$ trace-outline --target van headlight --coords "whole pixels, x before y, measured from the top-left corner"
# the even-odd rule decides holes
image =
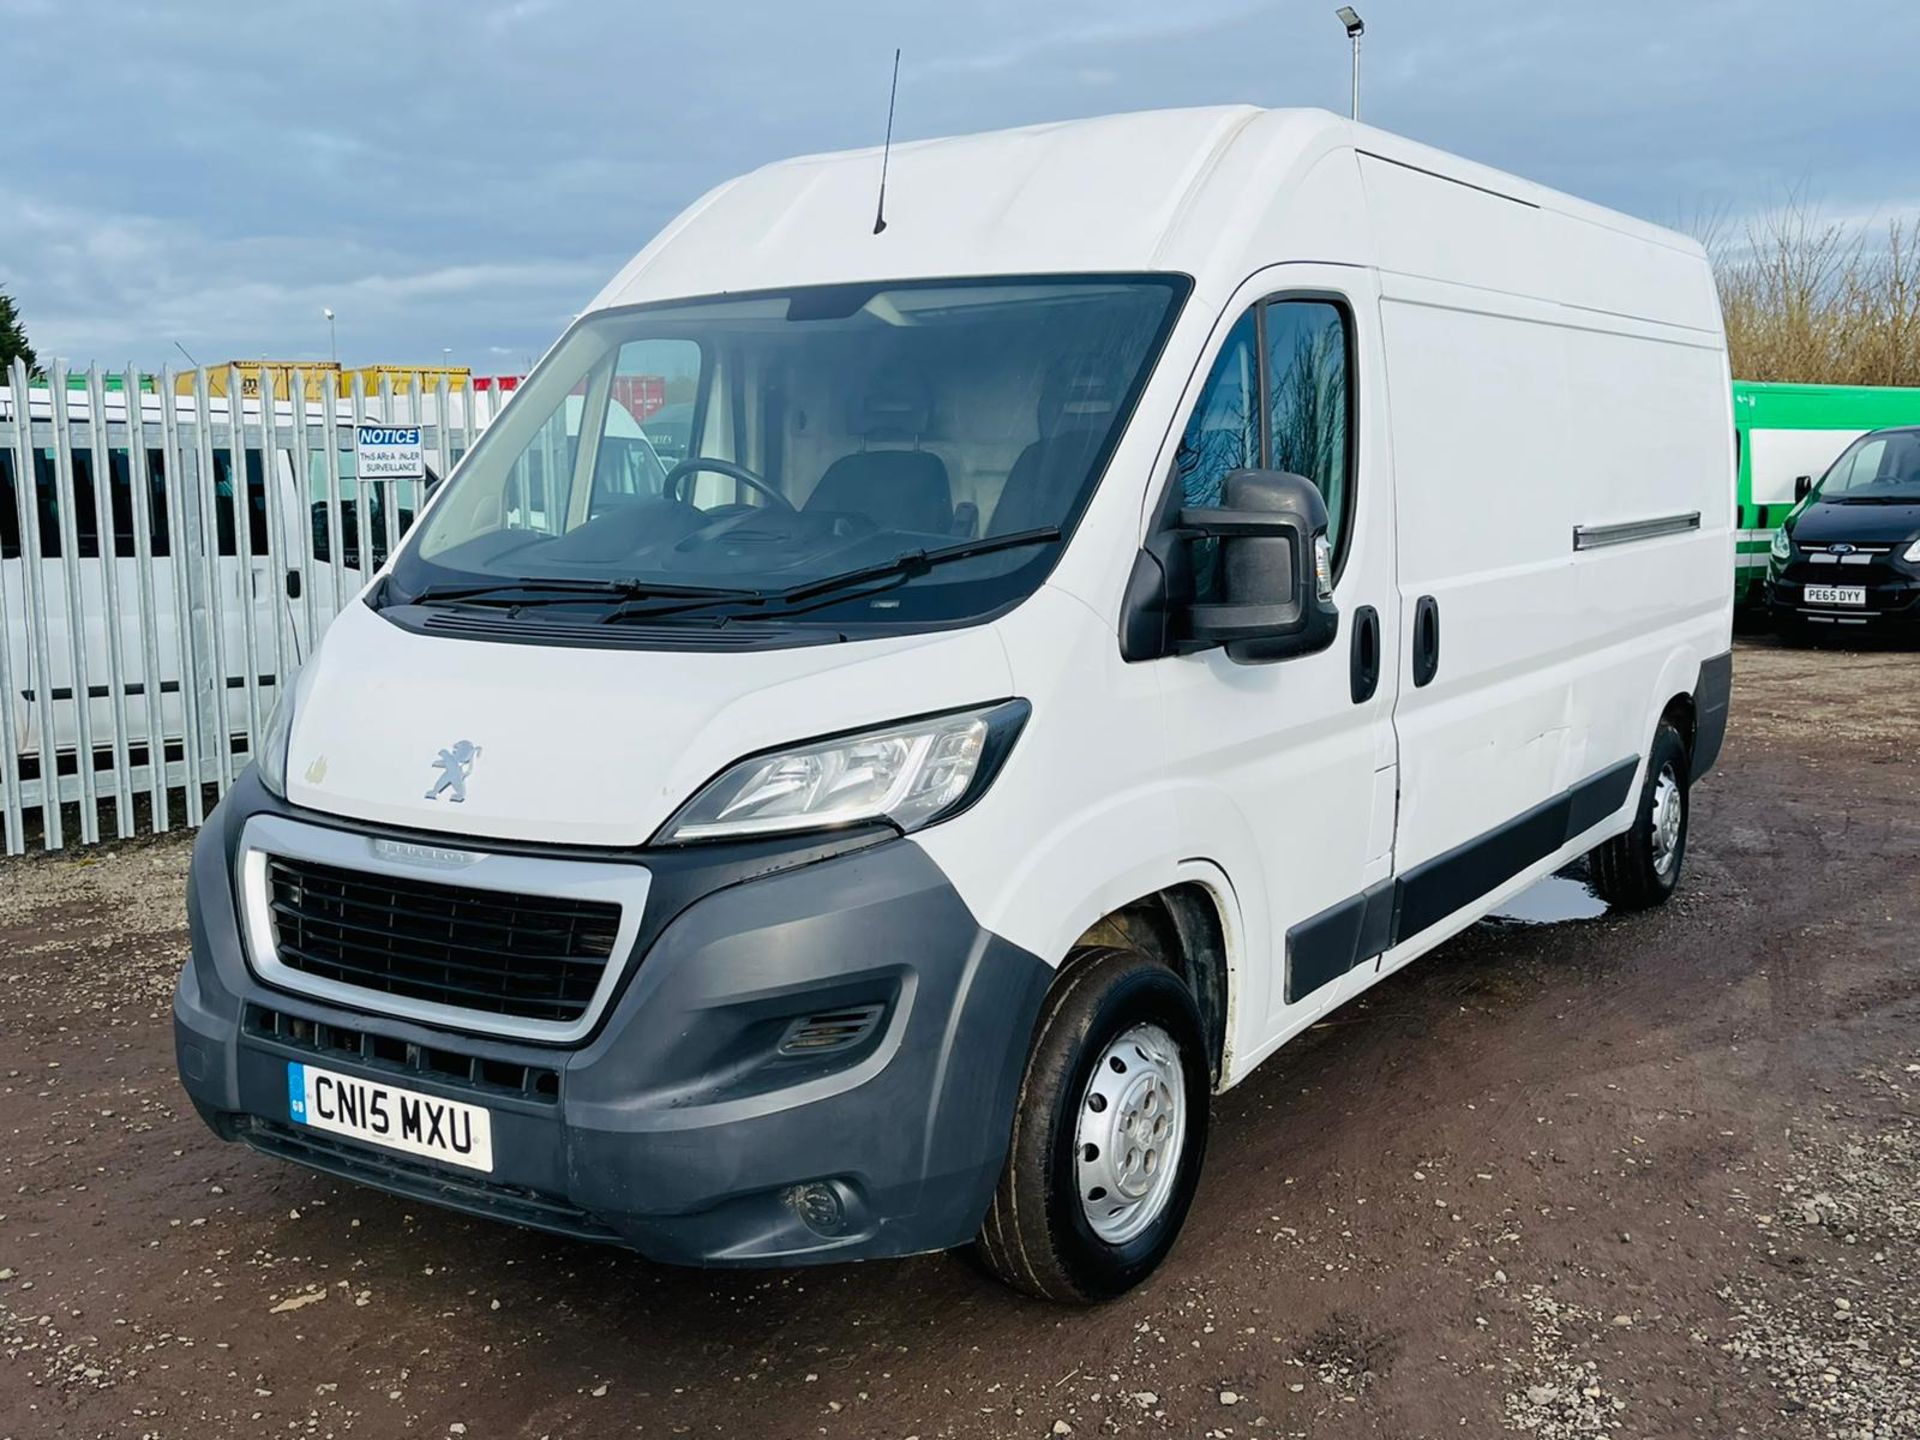
[[[294,670],[283,677],[276,689],[276,699],[263,730],[257,765],[259,777],[268,790],[278,798],[286,799],[286,776],[294,700],[298,671]]]
[[[909,832],[949,817],[970,806],[989,785],[1031,710],[1026,700],[1013,700],[990,706],[919,718],[757,755],[738,762],[707,784],[662,828],[657,840],[669,843],[741,838],[834,828],[883,819]]]
[[[1791,558],[1792,543],[1784,526],[1774,531],[1771,542],[1770,552],[1773,559],[1784,562]]]
[[[1907,563],[1920,564],[1920,538],[1916,538],[1903,553],[1902,559]]]

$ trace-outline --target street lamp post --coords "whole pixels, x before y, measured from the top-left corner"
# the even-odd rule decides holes
[[[1360,117],[1360,60],[1361,40],[1365,27],[1361,18],[1351,6],[1340,6],[1335,12],[1345,28],[1351,47],[1351,118],[1357,122]]]
[[[329,327],[330,357],[334,367],[338,368],[337,341],[335,327],[335,311],[330,307],[323,307],[323,315],[327,322]]]

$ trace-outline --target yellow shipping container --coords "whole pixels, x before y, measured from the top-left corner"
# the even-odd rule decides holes
[[[242,396],[257,399],[265,384],[276,401],[290,400],[295,371],[302,372],[305,400],[318,402],[330,393],[342,399],[351,396],[353,379],[359,376],[366,397],[378,396],[383,379],[389,382],[395,395],[416,391],[434,393],[444,377],[451,391],[463,388],[471,373],[467,367],[390,365],[373,365],[344,369],[331,362],[239,360],[205,368],[210,397],[225,398],[230,394],[232,372],[238,372]],[[176,376],[177,392],[184,395],[194,394],[198,372],[188,371]]]

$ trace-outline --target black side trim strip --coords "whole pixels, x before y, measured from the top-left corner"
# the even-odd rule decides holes
[[[1284,982],[1284,999],[1289,1005],[1348,972],[1356,962],[1367,905],[1366,892],[1352,896],[1289,929]]]
[[[1636,759],[1622,761],[1570,790],[1566,833],[1562,843],[1569,841],[1597,825],[1616,812],[1625,803],[1640,762]]]
[[[1484,896],[1615,813],[1626,801],[1640,761],[1629,758],[1607,768],[1488,832],[1299,922],[1287,931],[1284,994],[1289,1005],[1448,916],[1478,897]]]
[[[1694,694],[1696,724],[1691,756],[1690,781],[1696,782],[1713,769],[1722,746],[1728,722],[1734,655],[1728,650],[1703,661]]]

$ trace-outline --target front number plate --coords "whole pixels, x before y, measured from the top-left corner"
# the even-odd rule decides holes
[[[296,1062],[288,1062],[288,1118],[295,1123],[338,1134],[371,1144],[483,1172],[493,1170],[489,1111],[482,1108]]]
[[[1864,587],[1809,585],[1805,587],[1805,601],[1809,604],[1860,606],[1866,605],[1866,592]]]

